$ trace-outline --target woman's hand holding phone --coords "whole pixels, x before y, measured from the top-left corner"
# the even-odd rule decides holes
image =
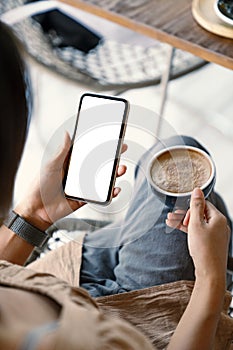
[[[45,167],[42,171],[40,176],[35,180],[34,184],[30,187],[30,191],[24,199],[16,206],[15,211],[33,225],[42,230],[46,230],[51,224],[75,211],[87,203],[71,200],[65,197],[62,184],[67,161],[71,145],[71,140],[67,132],[62,146],[54,157]],[[126,165],[120,165],[117,170],[117,177],[124,175],[126,171]],[[121,190],[117,187],[113,191],[113,197],[116,197]],[[121,152],[124,153],[127,149],[127,145],[123,144]]]

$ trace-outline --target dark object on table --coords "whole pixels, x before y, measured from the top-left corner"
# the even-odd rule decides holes
[[[231,0],[219,0],[217,4],[217,6],[220,12],[225,16],[233,20],[233,1]]]
[[[76,20],[58,10],[54,10],[41,14],[31,17],[38,22],[41,26],[44,32],[49,38],[53,47],[55,48],[72,47],[85,53],[87,53],[96,47],[100,42],[102,38],[98,34],[86,27]],[[34,0],[29,0],[28,3],[34,2]]]
[[[120,42],[113,39],[103,37],[95,48],[86,53],[69,45],[64,47],[53,46],[48,34],[45,33],[40,23],[33,18],[29,17],[14,25],[14,29],[15,33],[29,54],[39,62],[49,68],[64,76],[88,87],[95,91],[110,91],[114,90],[114,93],[119,93],[126,90],[159,84],[161,80],[161,77],[167,67],[167,61],[168,49],[167,44],[154,40],[154,44],[149,47],[134,43]],[[180,49],[176,48],[171,69],[170,80],[180,77],[204,66],[207,62],[198,57]],[[24,5],[27,0],[10,0],[6,1],[0,1],[0,15],[16,7]]]

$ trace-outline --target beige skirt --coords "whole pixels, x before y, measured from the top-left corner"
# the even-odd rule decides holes
[[[187,281],[176,282],[125,293],[98,298],[95,300],[102,312],[106,315],[128,321],[132,325],[139,330],[149,339],[156,349],[164,349],[166,348],[175,329],[189,301],[193,287],[193,282]],[[47,255],[45,258],[34,263],[30,267],[38,271],[53,273],[57,276],[65,280],[70,284],[75,286],[79,286],[79,276],[82,257],[82,248],[83,236],[80,236],[80,241],[71,242]],[[215,342],[215,350],[229,349],[233,339],[233,320],[226,314],[231,301],[231,296],[229,292],[226,292],[224,305],[218,327]]]

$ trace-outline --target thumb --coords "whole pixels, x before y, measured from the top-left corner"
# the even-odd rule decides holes
[[[205,207],[205,200],[203,192],[199,188],[195,188],[192,193],[191,197],[190,206],[190,222],[202,223],[204,219]]]
[[[71,139],[67,131],[66,130],[64,137],[62,145],[60,146],[56,156],[55,159],[58,161],[64,162],[67,156],[71,146]]]
[[[54,169],[55,170],[57,170],[63,167],[64,163],[65,163],[68,156],[71,145],[71,140],[69,135],[68,132],[65,132],[63,142],[56,153],[54,157],[49,161],[48,165]]]

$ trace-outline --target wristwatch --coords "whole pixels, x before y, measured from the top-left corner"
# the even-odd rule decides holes
[[[23,218],[20,215],[13,211],[11,211],[10,215],[4,221],[4,225],[7,227],[20,237],[26,241],[33,246],[42,247],[43,245],[49,237],[45,232],[38,229],[29,223]]]

